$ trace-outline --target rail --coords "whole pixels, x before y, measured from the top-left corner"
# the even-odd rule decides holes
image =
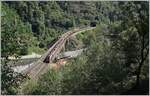
[[[96,27],[85,27],[87,28],[83,28],[81,29],[77,28],[71,31],[69,31],[65,33],[58,37],[60,38],[55,42],[57,43],[55,43],[50,47],[46,53],[42,55],[40,59],[31,66],[32,67],[28,69],[23,72],[24,73],[25,73],[32,77],[32,78],[36,78],[38,74],[39,75],[40,74],[42,70],[44,70],[48,64],[46,64],[46,60],[50,60],[49,61],[50,64],[56,57],[59,52],[60,52],[64,45],[67,39],[68,39],[73,35],[75,35],[81,32],[82,32],[94,29]]]

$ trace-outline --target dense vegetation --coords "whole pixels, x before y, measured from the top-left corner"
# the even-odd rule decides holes
[[[8,56],[17,56],[28,54],[31,52],[44,52],[47,48],[50,43],[54,41],[58,36],[62,34],[66,31],[75,27],[84,27],[97,24],[95,30],[82,33],[78,34],[75,38],[83,47],[88,49],[75,59],[68,60],[67,65],[63,66],[58,70],[50,70],[46,73],[41,76],[38,81],[34,82],[35,81],[30,80],[24,85],[22,86],[22,90],[21,94],[96,94],[148,94],[149,89],[149,66],[148,61],[149,53],[149,6],[148,2],[106,2],[78,2],[59,1],[55,2],[43,2],[37,1],[35,2],[27,1],[25,2],[22,1],[18,2],[2,2],[2,56],[8,61]],[[11,78],[6,75],[13,72],[9,67],[6,68],[8,62],[4,62],[2,69],[2,90],[3,94],[18,94],[16,86],[20,86],[9,82],[14,79],[15,82],[24,80],[24,76],[20,76],[21,80],[18,80],[13,74]],[[69,44],[71,45],[66,45],[66,50],[76,49],[78,48],[70,44],[75,41],[71,40]],[[10,85],[8,87],[8,81]]]

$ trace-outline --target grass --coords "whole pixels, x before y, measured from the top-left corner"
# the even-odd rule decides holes
[[[28,50],[28,54],[32,54],[32,52],[39,54],[42,54],[47,51],[43,49],[35,46],[31,46],[33,47],[29,47]]]

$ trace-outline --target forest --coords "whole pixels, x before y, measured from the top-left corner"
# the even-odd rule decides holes
[[[1,94],[6,95],[148,95],[149,93],[149,1],[1,1]],[[50,47],[61,35],[70,30],[77,28],[85,28],[89,26],[95,27],[95,29],[80,33],[68,40],[65,45],[63,52],[85,48],[87,49],[75,58],[68,58],[66,64],[57,70],[54,70],[50,68],[36,80],[31,79],[28,75],[16,72],[10,67],[16,62],[11,63],[9,57],[14,57],[18,59],[22,56],[31,54],[33,52],[40,54],[44,54]]]

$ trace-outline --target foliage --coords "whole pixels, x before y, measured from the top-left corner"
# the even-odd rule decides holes
[[[148,55],[149,47],[148,49],[149,43],[148,45],[149,39],[149,34],[148,36],[149,31],[148,24],[149,26],[148,15],[148,3],[146,2],[128,2],[130,3],[125,2],[122,7],[121,5],[120,8],[122,9],[122,13],[123,13],[127,14],[121,17],[123,18],[120,28],[122,29],[122,34],[121,32],[122,37],[121,38],[120,43],[122,43],[120,47],[120,48],[124,49],[122,51],[124,52],[126,61],[125,61],[128,67],[129,66],[133,68],[131,70],[135,72],[132,72],[136,74],[136,81],[137,85],[135,86],[138,86],[140,78],[141,71],[144,64],[146,60],[147,58],[148,60]],[[122,5],[121,2],[120,4]]]
[[[58,70],[50,70],[39,78],[38,82],[30,81],[28,83],[23,89],[24,94],[34,94],[36,95],[49,94],[53,95],[58,94],[72,95],[73,94],[89,94],[93,95],[100,94],[148,94],[148,87],[143,87],[147,82],[149,78],[148,74],[148,70],[149,40],[149,23],[148,19],[149,15],[149,9],[148,2],[140,1],[136,2],[132,1],[128,2],[111,1],[107,2],[101,2],[97,1],[93,2],[83,1],[75,1],[71,2],[63,1],[58,1],[44,2],[38,1],[34,2],[30,1],[23,1],[19,2],[2,2],[2,11],[4,11],[4,15],[2,18],[2,55],[7,57],[16,54],[18,55],[23,54],[27,54],[26,49],[30,50],[38,50],[42,49],[45,50],[49,47],[56,41],[58,36],[62,34],[66,31],[74,27],[83,27],[97,24],[96,25],[96,29],[92,31],[81,33],[74,38],[81,42],[87,50],[80,56],[74,59],[68,61],[67,65],[63,66]],[[71,50],[75,45],[75,41],[72,40],[69,44],[67,49]],[[6,88],[12,88],[11,86]],[[138,89],[141,92],[137,92]],[[132,93],[127,93],[130,91]]]
[[[27,78],[27,76],[20,73],[14,72],[10,67],[8,64],[2,64],[1,67],[2,70],[1,71],[2,74],[1,75],[2,80],[1,78],[1,83],[2,87],[1,85],[1,90],[2,94],[9,94],[7,95],[17,94],[20,84]]]
[[[119,55],[114,56],[115,52],[111,51],[111,47],[107,44],[104,42],[100,42],[96,40],[94,42],[94,37],[91,37],[89,41],[93,43],[89,43],[89,50],[74,60],[68,61],[68,65],[61,67],[61,69],[57,70],[50,70],[45,74],[38,80],[38,87],[36,88],[36,92],[33,88],[30,93],[26,93],[29,94],[54,94],[52,95],[59,94],[63,94],[67,95],[76,94],[92,94],[90,95],[99,94],[116,94],[117,91],[118,95],[120,93],[124,90],[129,88],[129,84],[125,85],[126,83],[128,71],[125,67],[125,63],[124,65],[122,61],[121,63],[118,59]],[[97,34],[94,31],[93,34]],[[92,62],[95,61],[94,63]]]
[[[1,65],[1,69],[2,75],[1,73],[2,90],[2,94],[17,94],[17,90],[20,85],[24,80],[27,77],[20,73],[14,72],[11,68],[7,63],[9,61],[8,58],[10,56],[15,56],[27,54],[27,49],[30,44],[31,43],[29,43],[32,38],[29,36],[33,36],[32,35],[29,25],[30,26],[29,24],[25,24],[20,20],[18,15],[16,14],[14,10],[8,9],[10,8],[6,5],[2,5],[2,10],[3,14],[2,19],[2,35],[1,33],[2,39],[1,38],[2,46],[2,58],[3,56],[5,60],[4,61]]]
[[[77,2],[76,1],[70,2],[65,2],[67,1],[62,2],[56,1],[58,2],[53,1],[49,2],[41,2],[39,1],[35,2],[25,1],[17,2],[13,2],[9,1],[11,2],[2,2],[7,5],[11,8],[15,10],[20,17],[23,22],[28,23],[31,25],[31,30],[34,34],[34,36],[38,38],[38,42],[39,47],[43,48],[47,47],[48,44],[65,31],[73,27],[90,26],[90,23],[94,22],[98,23],[102,21],[103,22],[109,22],[109,17],[111,16],[108,17],[106,16],[113,12],[114,7],[112,6],[116,3],[96,2],[85,2],[81,1]]]
[[[2,5],[2,11],[4,15],[3,17],[2,15],[2,32],[1,36],[2,38],[2,56],[5,57],[11,56],[14,55],[23,55],[28,53],[27,50],[27,49],[30,44],[31,39],[32,41],[32,35],[30,27],[30,24],[27,23],[25,24],[20,20],[18,14],[17,16],[14,10],[10,10],[8,6]]]

